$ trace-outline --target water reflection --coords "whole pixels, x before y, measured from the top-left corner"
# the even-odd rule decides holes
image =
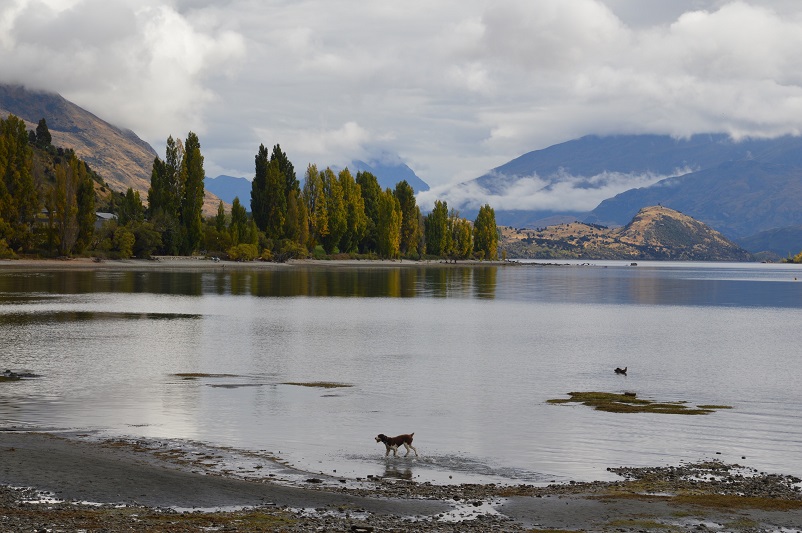
[[[139,293],[199,296],[206,294],[282,297],[308,296],[313,297],[375,297],[408,298],[421,296],[444,297],[472,297],[491,299],[495,297],[498,267],[440,267],[360,268],[336,268],[302,267],[277,270],[237,270],[206,272],[162,271],[53,271],[34,273],[0,273],[0,302],[14,298],[14,294],[24,294],[27,300],[34,294]]]

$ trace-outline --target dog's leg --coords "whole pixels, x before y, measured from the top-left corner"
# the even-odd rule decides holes
[[[410,444],[404,443],[404,445],[406,449],[406,453],[405,457],[409,455],[409,452],[411,448],[415,453],[416,458],[418,455],[417,451],[415,448],[415,447]]]

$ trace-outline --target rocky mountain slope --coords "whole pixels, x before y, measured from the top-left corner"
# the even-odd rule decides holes
[[[500,249],[505,250],[508,258],[548,258],[656,260],[748,261],[752,259],[751,254],[725,238],[722,234],[702,223],[677,211],[660,206],[642,208],[626,226],[615,228],[581,222],[531,229],[502,228]]]
[[[522,181],[536,176],[542,187],[536,192],[523,188],[531,194],[554,199],[549,209],[505,210],[496,206],[496,218],[499,223],[520,227],[543,226],[548,221],[580,220],[609,226],[626,224],[641,208],[659,203],[681,211],[715,228],[731,238],[748,236],[768,229],[802,224],[802,211],[794,207],[802,204],[802,137],[786,136],[773,139],[745,139],[736,141],[723,134],[709,134],[680,139],[657,135],[588,136],[525,154],[462,186],[469,190],[479,190],[502,197],[521,190]],[[581,196],[594,190],[611,190],[611,180],[618,187],[629,180],[631,189],[603,201],[589,213],[570,209],[564,198]],[[654,177],[636,186],[639,177]]]
[[[125,192],[129,187],[139,192],[144,202],[147,198],[153,162],[158,153],[148,144],[131,131],[118,128],[54,93],[32,91],[20,86],[0,84],[0,115],[4,118],[9,114],[13,114],[26,122],[26,128],[34,131],[40,119],[44,118],[51,134],[53,146],[73,149],[78,156],[90,165],[114,191]],[[219,199],[207,191],[204,203],[204,215],[216,214]]]

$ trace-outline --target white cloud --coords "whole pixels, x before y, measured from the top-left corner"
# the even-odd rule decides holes
[[[200,134],[207,171],[250,176],[259,144],[281,144],[299,170],[309,163],[342,165],[355,158],[367,159],[381,151],[397,152],[435,191],[453,182],[471,179],[524,153],[587,134],[652,133],[686,136],[701,132],[727,132],[737,138],[801,133],[802,115],[802,4],[794,0],[503,0],[388,1],[254,0],[6,0],[0,7],[0,80],[53,90],[115,124],[133,129],[161,151],[167,135],[183,137],[189,129]],[[532,181],[494,200],[505,205],[585,205],[598,193],[568,184],[545,197]],[[609,191],[615,190],[627,180],[610,180]]]
[[[664,179],[685,174],[693,170],[689,168],[678,169],[670,175],[660,175],[648,172],[638,173],[605,172],[592,176],[575,176],[563,171],[544,178],[537,175],[518,177],[514,179],[501,175],[497,175],[496,188],[492,193],[474,181],[454,186],[446,186],[420,193],[417,199],[422,208],[428,210],[432,208],[435,200],[445,200],[450,207],[465,208],[475,210],[488,202],[495,210],[522,210],[587,212],[593,210],[603,200],[630,189],[650,186]]]

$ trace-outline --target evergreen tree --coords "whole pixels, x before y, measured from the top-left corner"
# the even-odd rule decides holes
[[[38,123],[36,130],[36,144],[38,148],[46,149],[51,146],[52,141],[52,137],[49,131],[48,127],[44,118],[42,118]]]
[[[494,211],[488,203],[480,208],[474,224],[474,248],[478,255],[489,260],[497,260],[498,256],[498,230],[496,224]]]
[[[201,153],[199,140],[196,134],[189,132],[184,145],[184,161],[182,165],[182,172],[185,176],[184,182],[184,194],[181,205],[181,222],[184,238],[182,250],[184,254],[189,255],[198,249],[202,239],[202,211],[204,196],[204,181],[205,175],[203,167],[203,157]]]

